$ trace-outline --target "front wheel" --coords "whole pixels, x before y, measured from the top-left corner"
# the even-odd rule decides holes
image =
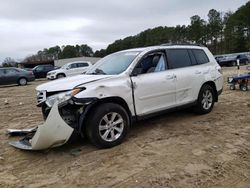
[[[60,79],[66,77],[64,74],[59,74],[55,77],[58,79]]]
[[[237,87],[233,84],[231,85],[230,86],[230,90],[235,90],[236,88]]]
[[[199,114],[206,114],[212,111],[214,105],[215,97],[215,92],[213,88],[209,85],[203,85],[199,93],[197,104],[195,108],[195,111]]]
[[[91,143],[100,148],[109,148],[118,145],[123,141],[127,134],[129,130],[130,124],[128,113],[126,111],[123,107],[117,104],[111,103],[106,103],[98,106],[92,111],[90,116],[88,118],[86,124],[86,130],[87,136]]]

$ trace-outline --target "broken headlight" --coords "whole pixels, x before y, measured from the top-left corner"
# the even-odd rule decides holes
[[[79,88],[75,88],[77,89],[74,89],[70,91],[64,92],[54,95],[51,96],[47,98],[46,103],[49,107],[52,107],[56,101],[58,101],[58,105],[62,105],[72,98],[74,96],[83,90],[84,89]]]

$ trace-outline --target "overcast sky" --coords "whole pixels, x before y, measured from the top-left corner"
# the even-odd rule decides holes
[[[209,10],[213,8],[219,11],[234,11],[247,2],[247,0],[209,0],[205,1],[197,0],[107,0],[103,1],[91,0],[0,0],[0,63],[6,57],[11,57],[18,60],[28,55],[33,54],[42,49],[57,45],[78,44],[87,44],[95,50],[104,48],[115,40],[123,38],[127,36],[134,35],[146,29],[158,26],[165,26],[186,25],[190,23],[190,17],[197,14],[207,20],[207,14]]]

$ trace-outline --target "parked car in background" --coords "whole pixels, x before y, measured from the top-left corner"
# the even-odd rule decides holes
[[[0,85],[14,84],[18,84],[22,86],[27,84],[27,82],[33,81],[36,79],[31,71],[27,71],[22,69],[11,67],[8,68],[0,68]]]
[[[52,65],[39,65],[35,67],[32,69],[32,70],[35,77],[36,78],[46,78],[48,72],[55,69],[56,68]]]
[[[220,66],[237,66],[237,60],[241,61],[240,62],[240,65],[247,65],[249,61],[248,57],[246,55],[242,54],[238,55],[223,55],[225,56],[221,55],[215,56],[216,61],[217,61]]]
[[[92,65],[90,62],[84,61],[76,61],[78,62],[74,62],[68,63],[63,66],[59,69],[51,71],[47,73],[47,78],[51,80],[60,78],[72,76],[81,74],[86,72]]]

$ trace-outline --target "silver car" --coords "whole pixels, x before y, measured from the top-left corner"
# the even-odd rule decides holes
[[[22,86],[27,84],[27,82],[36,80],[32,72],[17,68],[13,67],[9,67],[7,68],[0,68],[0,85],[15,84],[21,85]]]

